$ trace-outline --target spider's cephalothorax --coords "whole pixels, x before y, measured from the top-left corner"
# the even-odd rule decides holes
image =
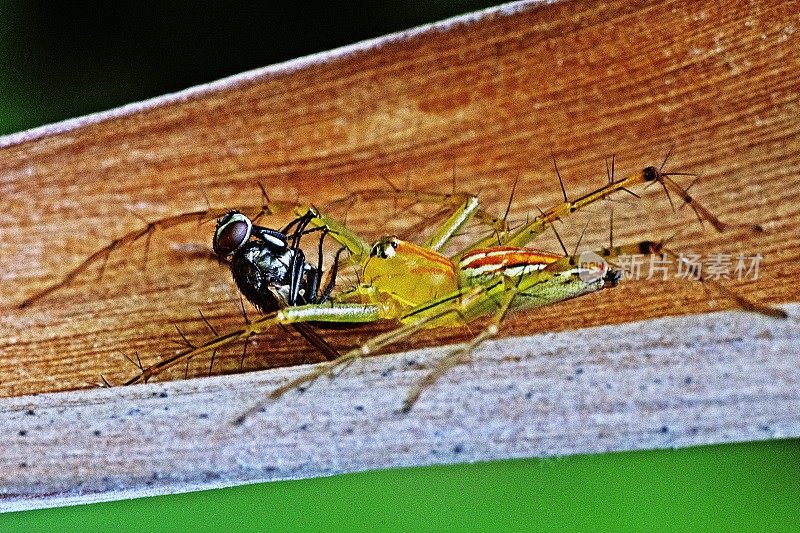
[[[299,247],[301,236],[320,228],[306,229],[314,214],[310,212],[294,220],[281,231],[256,225],[245,215],[237,211],[231,211],[218,220],[213,241],[213,248],[216,255],[222,259],[230,257],[233,277],[239,289],[248,300],[263,312],[271,312],[290,306],[323,302],[329,297],[335,282],[335,263],[330,282],[324,291],[319,291],[323,272],[321,252],[317,266],[307,263],[303,250]],[[323,230],[319,245],[320,251],[325,234]]]

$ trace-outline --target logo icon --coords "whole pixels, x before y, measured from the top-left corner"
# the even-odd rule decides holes
[[[586,251],[579,254],[578,269],[579,278],[586,283],[595,283],[603,279],[609,269],[607,262],[600,256],[594,252],[590,251]]]

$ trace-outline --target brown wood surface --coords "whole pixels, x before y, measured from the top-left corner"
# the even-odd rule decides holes
[[[160,217],[212,206],[259,205],[259,180],[273,199],[326,205],[349,192],[387,187],[386,181],[423,190],[449,192],[454,181],[459,190],[478,193],[497,212],[504,210],[514,180],[520,178],[511,218],[518,220],[561,199],[549,154],[555,154],[570,194],[579,195],[605,183],[604,157],[615,153],[618,173],[625,174],[660,162],[671,145],[676,146],[667,168],[701,175],[691,193],[726,222],[760,222],[769,231],[756,236],[742,229],[719,234],[696,223],[689,208],[672,212],[664,195],[653,187],[640,201],[624,196],[615,206],[615,241],[674,236],[673,247],[683,250],[762,253],[761,279],[731,286],[749,298],[775,303],[798,301],[800,197],[800,63],[797,3],[776,1],[699,3],[614,1],[535,4],[392,39],[283,68],[275,68],[119,112],[98,120],[78,121],[1,141],[0,158],[0,395],[8,396],[91,387],[103,376],[115,384],[137,372],[122,356],[138,354],[146,364],[175,351],[176,325],[195,341],[209,336],[198,309],[222,332],[241,323],[238,296],[226,268],[207,259],[213,224],[192,224],[155,233],[145,262],[144,241],[113,253],[100,278],[95,267],[65,288],[22,310],[15,305],[59,278],[101,246]],[[535,312],[515,314],[503,325],[503,335],[510,336],[729,308],[732,302],[712,297],[694,282],[629,282],[616,289]],[[368,199],[334,212],[367,236],[419,226],[421,217]],[[244,364],[247,370],[316,360],[314,351],[292,333],[279,330],[253,345]],[[608,204],[564,223],[561,235],[571,244],[588,221],[585,246],[605,241],[608,231]],[[444,330],[403,346],[447,344],[470,336],[468,330]],[[323,334],[337,347],[353,346],[382,328]],[[216,371],[231,372],[239,368],[240,346],[218,356]],[[209,360],[197,360],[188,368],[191,375],[206,374]],[[539,244],[556,250],[552,237]]]

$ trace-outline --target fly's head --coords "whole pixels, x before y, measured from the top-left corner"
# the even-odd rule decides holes
[[[215,230],[212,244],[214,252],[220,259],[224,259],[236,252],[242,245],[248,241],[252,233],[253,227],[252,221],[248,217],[241,213],[235,210],[227,213],[217,220],[217,225]]]

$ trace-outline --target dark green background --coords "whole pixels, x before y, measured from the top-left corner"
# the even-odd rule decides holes
[[[624,453],[560,459],[507,461],[484,464],[410,469],[346,475],[332,478],[256,485],[216,491],[58,509],[0,515],[0,531],[113,529],[178,529],[217,530],[243,524],[255,529],[507,529],[528,526],[547,529],[590,530],[800,530],[800,440],[787,440],[667,451]],[[482,7],[486,2],[438,2],[406,4],[399,2],[351,2],[322,9],[279,2],[229,5],[222,2],[204,4],[203,11],[172,5],[115,2],[113,6],[46,2],[0,2],[0,132],[8,133],[174,91],[249,69],[345,44]]]

